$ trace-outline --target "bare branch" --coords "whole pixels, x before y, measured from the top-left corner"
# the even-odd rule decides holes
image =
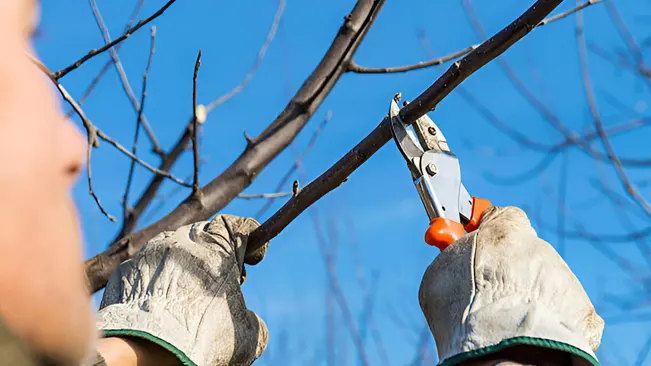
[[[532,92],[518,76],[508,62],[503,58],[496,59],[496,61],[505,74],[507,78],[516,89],[529,104],[538,111],[541,116],[553,127],[562,134],[566,141],[575,144],[579,149],[595,159],[604,160],[609,160],[608,155],[596,150],[590,145],[576,138],[576,133],[568,129],[561,120],[559,116],[555,113]],[[466,13],[479,36],[485,39],[485,32],[469,0],[464,0],[462,3],[466,9]],[[651,164],[651,160],[647,159],[629,159],[621,158],[619,162],[623,165],[640,166],[645,166]],[[583,13],[578,11],[577,15]]]
[[[118,265],[136,252],[152,237],[165,230],[173,230],[185,224],[207,219],[237,197],[274,158],[289,145],[302,129],[348,67],[349,62],[375,19],[385,0],[359,0],[352,11],[345,19],[343,24],[329,49],[321,62],[278,117],[252,142],[230,167],[202,188],[203,198],[201,203],[189,197],[176,208],[163,218],[139,231],[124,237],[112,245],[109,249],[86,261],[86,271],[91,287],[95,292],[104,286],[110,274]]]
[[[97,147],[99,143],[98,138],[102,139],[115,147],[130,158],[134,160],[139,164],[154,173],[165,177],[179,184],[187,187],[191,187],[191,185],[177,178],[168,172],[162,171],[150,165],[133,154],[123,146],[111,138],[94,125],[79,106],[71,95],[67,91],[54,77],[50,70],[38,60],[31,55],[27,55],[50,79],[55,85],[62,97],[75,111],[79,116],[91,140],[94,147]]]
[[[148,121],[145,116],[141,114],[141,105],[138,101],[132,89],[126,73],[120,60],[116,49],[113,47],[108,50],[114,65],[118,73],[124,90],[131,102],[136,112],[141,115],[140,122],[147,134],[152,144],[154,152],[160,155],[162,154],[162,150]],[[111,43],[111,38],[108,29],[105,24],[96,3],[96,0],[90,0],[92,11],[97,24],[100,29],[107,44]]]
[[[253,65],[245,77],[243,81],[229,92],[209,104],[206,108],[207,112],[213,111],[213,109],[229,100],[243,89],[244,89],[255,73],[261,64],[271,43],[275,36],[284,11],[286,0],[279,0],[279,4],[270,30],[263,45],[260,49],[257,57]]]
[[[156,194],[163,181],[162,177],[154,175],[144,191],[141,195],[132,209],[129,220],[124,222],[119,234],[113,241],[114,243],[133,231],[142,214],[156,196]],[[165,156],[159,166],[159,169],[163,171],[169,171],[173,166],[191,141],[193,130],[193,120],[189,119],[183,132],[172,148]],[[271,29],[268,34],[265,42],[258,53],[258,56],[251,70],[240,85],[246,85],[266,55],[266,51],[274,37],[280,19],[279,17],[282,12],[279,8],[276,13]],[[222,99],[219,103],[213,102],[213,108],[226,101]],[[204,107],[205,114],[204,119],[207,117],[208,109]],[[284,0],[278,4],[280,6],[284,4]],[[239,88],[237,86],[234,90]]]
[[[530,31],[548,14],[560,4],[560,0],[539,0],[515,21],[485,42],[468,55],[453,65],[424,92],[413,101],[401,109],[400,114],[401,119],[407,123],[412,123],[418,118],[432,109],[459,84],[477,70],[501,54]],[[256,250],[278,234],[295,218],[308,207],[329,192],[338,186],[381,147],[391,139],[391,134],[387,117],[365,138],[329,169],[302,190],[301,193],[291,198],[283,207],[251,234],[248,245],[251,251]]]
[[[361,73],[399,73],[435,66],[448,62],[463,56],[475,50],[480,45],[473,45],[466,48],[440,58],[405,66],[378,68],[364,67],[359,65],[354,62],[351,62],[349,70],[350,72]],[[570,10],[554,16],[544,19],[535,26],[538,27],[545,25],[564,18],[591,5],[593,5],[601,2],[604,0],[590,0]]]
[[[133,144],[132,149],[132,154],[136,157],[140,126],[143,121],[143,115],[145,99],[147,94],[147,81],[149,72],[155,51],[156,26],[152,26],[151,31],[150,51],[143,77],[143,82],[141,95],[141,99],[139,105]],[[125,191],[123,198],[123,220],[127,220],[129,214],[128,203],[128,199],[135,169],[135,160],[131,160]]]
[[[301,165],[303,161],[312,148],[316,142],[320,134],[330,120],[332,116],[331,110],[328,110],[324,119],[314,132],[307,146],[301,155],[297,157],[294,163],[290,168],[280,180],[276,187],[275,191],[280,191],[284,187],[291,177]],[[261,218],[264,213],[269,209],[277,197],[270,197],[271,199],[265,203],[265,204],[258,212],[254,217],[257,219]]]
[[[375,68],[363,67],[352,61],[349,67],[349,72],[360,73],[367,73],[371,74],[378,73],[397,73],[410,71],[439,65],[454,60],[471,52],[476,49],[479,45],[473,45],[464,49],[443,57],[428,61],[420,62],[416,64],[404,66],[380,68]]]
[[[194,67],[192,100],[193,104],[193,120],[192,136],[193,158],[194,167],[193,172],[193,178],[192,195],[196,198],[200,197],[201,193],[199,182],[199,149],[197,139],[197,133],[199,125],[199,119],[197,115],[197,78],[201,60],[202,51],[199,50]]]
[[[595,97],[592,88],[588,69],[587,58],[587,51],[584,37],[583,26],[583,18],[581,13],[577,13],[577,18],[576,33],[579,49],[579,54],[581,62],[581,68],[582,76],[586,97],[593,120],[598,134],[610,161],[612,161],[614,167],[625,189],[628,193],[644,210],[647,215],[651,216],[651,206],[639,192],[636,187],[632,184],[625,171],[604,129],[599,113]]]
[[[56,80],[60,79],[70,72],[78,68],[84,63],[95,56],[104,52],[123,41],[142,27],[164,13],[176,0],[169,0],[166,4],[148,18],[140,21],[136,25],[129,29],[122,35],[111,42],[98,49],[94,49],[90,51],[85,55],[70,65],[56,72],[52,73],[52,78]]]
[[[102,205],[97,195],[95,194],[92,183],[92,170],[91,166],[92,162],[92,155],[93,143],[91,140],[91,135],[89,134],[86,157],[87,177],[89,193],[95,201],[102,214],[108,218],[111,222],[116,222],[116,218],[107,212]]]
[[[90,95],[101,79],[108,70],[113,63],[113,60],[108,60],[100,70],[93,80],[91,82],[81,97],[78,101],[78,104],[81,106],[84,102]],[[144,3],[144,0],[139,0],[125,28],[125,32],[132,26],[136,19]],[[75,113],[74,109],[70,109],[65,115],[69,118]],[[120,43],[114,47],[116,53],[118,52],[124,43]]]
[[[630,32],[624,21],[621,17],[615,5],[612,1],[607,1],[606,5],[608,12],[616,27],[620,36],[624,41],[637,64],[637,70],[639,74],[645,77],[645,80],[648,86],[651,87],[651,71],[646,64],[643,54],[635,39]]]
[[[292,196],[294,192],[278,192],[277,193],[273,193],[251,194],[238,194],[238,198],[251,200],[252,199],[273,199],[283,197]]]

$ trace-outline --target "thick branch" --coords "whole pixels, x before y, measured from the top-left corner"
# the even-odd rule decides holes
[[[148,240],[162,231],[175,229],[189,223],[207,219],[226,205],[251,184],[257,175],[283,150],[292,142],[346,70],[351,59],[384,4],[384,0],[359,0],[350,14],[345,17],[344,23],[326,54],[315,70],[280,114],[260,135],[253,139],[246,149],[229,168],[202,188],[203,198],[200,203],[189,197],[165,217],[153,224],[120,240],[104,252],[86,261],[86,272],[92,289],[96,291],[104,286],[111,272],[123,261],[134,255]]]
[[[401,119],[407,123],[411,123],[429,111],[434,109],[439,102],[464,80],[480,68],[501,54],[512,45],[527,34],[547,15],[560,4],[562,0],[539,0],[515,21],[452,66],[424,92],[406,106],[401,109],[400,114]],[[251,234],[247,250],[254,251],[276,236],[294,219],[308,207],[329,192],[340,185],[346,179],[381,147],[391,139],[391,134],[387,117],[365,138],[333,166],[308,185],[302,189],[300,193],[291,198],[283,207]]]
[[[240,84],[235,87],[228,93],[212,102],[206,108],[202,105],[197,107],[202,109],[201,113],[197,112],[201,117],[199,122],[203,123],[210,111],[225,102],[229,100],[245,87],[251,79],[264,59],[266,52],[275,36],[284,8],[285,0],[279,0],[278,8],[275,14],[272,24],[265,40],[260,49],[253,65]],[[130,216],[123,223],[119,234],[113,242],[114,243],[121,239],[133,231],[138,221],[145,210],[157,195],[157,192],[163,181],[162,176],[154,176],[145,189],[130,212]],[[193,134],[193,120],[190,119],[178,140],[169,152],[165,155],[160,164],[159,169],[163,171],[169,171],[187,147]]]

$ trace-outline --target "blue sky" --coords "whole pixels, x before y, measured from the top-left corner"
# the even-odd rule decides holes
[[[311,214],[317,215],[323,230],[333,226],[328,241],[337,243],[337,277],[355,318],[362,312],[364,291],[359,284],[360,272],[367,283],[376,282],[377,290],[372,324],[381,336],[391,364],[406,364],[414,359],[423,322],[416,297],[422,273],[438,252],[421,241],[428,221],[399,152],[388,143],[342,185],[297,219],[273,241],[265,262],[251,270],[243,289],[250,308],[263,316],[271,331],[269,349],[259,364],[324,364],[327,278]],[[198,85],[198,103],[207,104],[239,84],[248,71],[266,37],[279,2],[275,1],[177,1],[163,16],[151,23],[157,27],[156,51],[150,71],[145,113],[163,147],[171,147],[191,113],[192,71],[199,48],[203,53]],[[623,193],[612,167],[599,165],[575,148],[555,158],[545,173],[516,185],[496,184],[496,179],[515,176],[537,164],[545,155],[525,149],[490,125],[456,90],[430,115],[440,126],[461,162],[463,182],[473,195],[489,198],[495,205],[517,205],[544,218],[534,225],[542,237],[557,246],[562,240],[548,228],[557,226],[559,211],[559,181],[565,157],[569,176],[566,190],[567,230],[573,230],[576,221],[593,234],[618,234],[627,228],[618,222],[622,215],[592,185],[602,171],[610,186]],[[355,1],[320,2],[288,0],[276,38],[248,87],[210,114],[203,130],[201,182],[205,183],[225,169],[245,147],[243,131],[254,137],[272,121],[318,63]],[[304,163],[302,186],[325,170],[372,130],[388,110],[390,99],[397,92],[412,100],[446,70],[447,65],[401,74],[379,75],[345,74],[292,146],[273,161],[244,193],[271,192],[304,147],[329,109],[333,116]],[[480,42],[458,1],[389,0],[354,58],[359,65],[373,67],[399,66],[429,59],[416,34],[426,32],[436,58]],[[558,115],[566,127],[580,133],[592,123],[585,99],[575,35],[574,15],[534,31],[503,55],[530,90]],[[633,364],[649,335],[648,323],[631,321],[632,313],[646,314],[643,307],[624,313],[609,298],[648,298],[634,278],[608,259],[613,256],[582,240],[565,240],[564,256],[608,322],[600,354],[605,364]],[[87,52],[104,44],[87,2],[60,1],[43,3],[42,35],[36,45],[41,58],[52,70],[60,69]],[[563,140],[561,135],[519,94],[496,63],[490,63],[461,86],[506,123],[537,142],[552,145]],[[590,70],[604,123],[609,127],[648,114],[648,87],[630,73],[590,54]],[[132,140],[136,116],[112,68],[83,107],[87,115],[105,132],[128,147]],[[108,211],[119,218],[129,160],[105,143],[93,152],[94,188]],[[89,195],[84,176],[75,191],[83,223],[87,258],[103,250],[120,227],[103,217]],[[586,38],[608,51],[625,49],[602,3],[584,11]],[[137,96],[149,50],[149,25],[129,38],[119,54]],[[473,4],[487,32],[492,35],[521,14],[533,2],[505,1]],[[651,9],[647,1],[617,0],[616,4],[639,42],[651,33],[648,24]],[[95,58],[61,80],[64,85],[77,99],[109,57],[108,53]],[[137,1],[98,2],[113,38],[120,35]],[[640,158],[648,149],[646,129],[612,139],[619,155]],[[357,361],[350,335],[336,310],[337,357],[351,364]],[[163,205],[142,224],[154,222],[188,194],[168,181],[162,189]],[[648,275],[648,266],[633,243],[604,243],[605,247],[620,254]],[[265,202],[235,199],[222,212],[252,217]],[[191,154],[185,154],[172,171],[183,179],[191,174]],[[137,167],[133,192],[137,194],[149,181],[149,172]],[[372,364],[383,364],[370,336],[365,347]],[[140,19],[154,13],[165,1],[146,1]],[[644,214],[632,205],[633,225],[644,227]],[[634,182],[645,178],[644,169],[628,169]],[[574,3],[564,2],[556,12],[572,9]],[[140,152],[150,147],[141,133]],[[157,165],[157,158],[146,152],[142,156]],[[279,199],[265,217],[283,204]],[[627,107],[622,108],[612,101],[613,96]]]

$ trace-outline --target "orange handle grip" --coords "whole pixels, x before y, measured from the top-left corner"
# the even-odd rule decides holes
[[[465,235],[464,227],[461,223],[445,218],[439,218],[441,217],[432,219],[429,227],[426,231],[425,236],[425,241],[428,245],[435,246],[442,251],[454,242]]]
[[[469,222],[465,226],[465,230],[469,233],[476,230],[478,228],[482,218],[485,211],[492,206],[491,202],[485,199],[474,197],[472,197],[473,202],[472,203],[472,207],[471,216]]]
[[[425,241],[428,245],[435,246],[442,251],[457,240],[464,236],[466,232],[470,233],[478,228],[484,213],[492,205],[489,200],[473,197],[471,216],[469,222],[465,226],[458,222],[445,218],[436,218],[431,221],[429,227],[425,233]]]

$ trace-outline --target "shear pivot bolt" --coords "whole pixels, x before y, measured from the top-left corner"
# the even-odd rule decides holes
[[[426,168],[427,172],[432,176],[437,174],[438,173],[438,169],[436,165],[433,163],[431,163],[426,166]]]
[[[434,127],[430,127],[429,126],[428,131],[431,135],[436,135],[436,133],[437,133],[435,128]]]

